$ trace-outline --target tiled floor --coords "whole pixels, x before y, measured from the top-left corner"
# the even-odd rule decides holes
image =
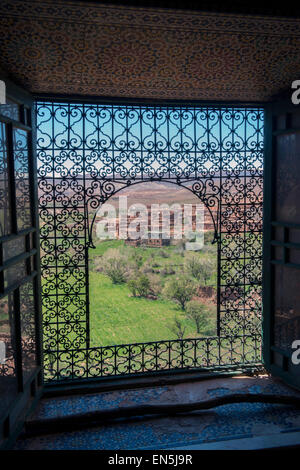
[[[251,438],[259,436],[276,436],[291,433],[297,441],[296,434],[299,430],[299,444],[300,442],[300,410],[286,405],[275,405],[260,403],[241,403],[222,406],[206,411],[183,414],[173,417],[151,417],[122,419],[95,427],[17,440],[15,449],[104,449],[117,450],[183,448],[209,443]],[[156,387],[108,392],[86,395],[44,399],[40,403],[31,420],[44,419],[72,415],[78,416],[95,410],[131,406],[137,404],[155,404],[193,402],[232,393],[268,393],[296,395],[300,394],[279,382],[267,377],[237,378],[219,379]]]

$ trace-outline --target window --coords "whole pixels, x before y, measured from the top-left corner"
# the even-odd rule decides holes
[[[39,102],[37,106],[38,131],[37,135],[41,239],[45,365],[45,377],[47,381],[67,380],[158,371],[169,369],[232,367],[261,363],[261,272],[263,161],[263,135],[264,113],[262,108],[189,106],[164,106]],[[136,183],[155,182],[174,183],[191,191],[212,214],[214,241],[217,245],[217,335],[208,337],[163,340],[145,343],[115,344],[100,346],[91,345],[90,329],[89,250],[93,245],[93,224],[97,210],[120,190]]]

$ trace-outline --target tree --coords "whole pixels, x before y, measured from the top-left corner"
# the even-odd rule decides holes
[[[129,271],[129,267],[128,260],[125,256],[121,254],[119,250],[115,249],[108,249],[102,257],[103,272],[110,278],[113,284],[117,284],[125,282]]]
[[[190,301],[195,292],[195,286],[191,279],[184,277],[173,279],[167,284],[165,288],[165,292],[166,296],[178,302],[183,311],[187,302]]]
[[[150,293],[154,295],[154,296],[158,296],[161,293],[162,289],[161,278],[159,275],[155,274],[149,274],[148,277],[150,284]]]
[[[179,319],[176,317],[174,317],[174,323],[171,328],[171,329],[177,337],[178,339],[182,340],[186,329],[183,324],[183,321]]]
[[[206,257],[202,257],[203,264],[202,265],[202,276],[204,280],[205,285],[206,285],[208,280],[209,280],[213,273],[215,269],[215,265],[214,260],[210,259],[212,258],[208,256],[204,256]]]
[[[192,256],[188,256],[185,261],[185,263],[186,271],[193,277],[199,281],[201,280],[202,272],[202,264],[199,256],[193,254]]]
[[[190,319],[195,323],[197,332],[199,335],[206,325],[207,327],[209,310],[206,305],[197,301],[193,301],[188,302],[186,307],[187,317],[188,318]]]
[[[128,282],[128,286],[134,297],[138,295],[141,297],[145,297],[149,294],[150,290],[150,281],[148,277],[143,274],[140,274],[136,279],[132,279]]]
[[[186,269],[189,274],[193,277],[199,281],[204,281],[205,286],[213,273],[215,268],[215,264],[213,259],[209,256],[201,256],[192,254],[194,255],[187,257],[185,265],[186,265]]]
[[[147,296],[149,292],[150,288],[150,283],[149,278],[145,275],[143,274],[139,276],[137,280],[137,290],[140,296],[143,297]]]

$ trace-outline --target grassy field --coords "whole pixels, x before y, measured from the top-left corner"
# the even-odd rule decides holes
[[[100,241],[95,248],[89,251],[90,263],[90,330],[91,346],[99,346],[177,339],[174,329],[174,318],[180,319],[185,329],[184,338],[190,338],[199,337],[194,322],[187,318],[186,314],[177,303],[161,295],[155,300],[142,297],[134,297],[130,291],[126,282],[114,284],[106,274],[97,271],[97,266],[101,265],[101,259],[106,252],[111,249],[118,249],[121,255],[125,253],[129,259],[139,256],[141,268],[147,263],[151,263],[154,274],[163,287],[168,280],[175,274],[182,274],[184,269],[185,253],[180,252],[176,247],[171,245],[162,248],[140,247],[130,247],[125,245],[124,241],[116,240]],[[213,313],[206,326],[202,328],[201,335],[216,335],[216,306],[212,306]],[[216,286],[216,273],[215,271],[206,284]],[[204,255],[200,252],[196,255],[200,257]],[[214,250],[210,255],[215,258]],[[172,274],[168,274],[171,268]]]
[[[184,329],[184,338],[193,338],[205,336],[216,335],[217,310],[216,299],[210,298],[205,301],[211,310],[206,324],[201,326],[201,331],[197,332],[195,322],[191,320],[175,301],[167,297],[164,293],[164,287],[173,278],[186,273],[186,260],[192,253],[185,250],[173,244],[159,248],[154,248],[142,246],[135,247],[127,246],[123,240],[102,240],[97,243],[95,248],[89,250],[90,330],[91,346],[108,346],[116,344],[123,344],[178,339],[178,331],[175,327],[175,322],[178,318]],[[125,255],[129,263],[138,260],[140,272],[147,268],[146,275],[150,280],[160,284],[161,288],[155,299],[140,296],[134,297],[128,286],[129,275],[123,283],[115,284],[102,269],[103,261],[109,250],[117,252],[121,257]],[[193,254],[200,259],[208,256],[215,267],[206,282],[194,280],[198,287],[211,286],[216,295],[217,277],[217,246],[210,243],[211,233],[206,233],[207,238],[203,250]],[[83,291],[84,281],[84,271],[79,271],[73,276],[72,271],[60,272],[57,292],[64,294],[70,290],[70,294]],[[53,293],[55,289],[55,272],[50,270],[43,280],[43,290]],[[76,302],[67,307],[70,314],[75,314],[78,307]],[[63,322],[65,313],[63,309],[57,318]],[[72,341],[76,333],[70,332],[67,337]],[[85,302],[82,296],[80,301]],[[228,271],[232,269],[229,264]]]
[[[103,346],[115,344],[122,344],[163,340],[176,339],[174,332],[172,330],[174,316],[181,318],[186,326],[186,332],[185,337],[197,337],[195,327],[192,321],[187,319],[179,307],[172,301],[160,299],[156,300],[152,300],[132,296],[128,288],[127,284],[113,285],[108,277],[100,273],[91,272],[90,277],[90,306],[91,316],[90,322],[91,346]],[[208,325],[207,329],[203,331],[203,335],[207,334],[207,330],[211,330]]]

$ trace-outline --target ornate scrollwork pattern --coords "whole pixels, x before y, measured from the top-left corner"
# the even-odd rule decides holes
[[[42,258],[44,335],[46,380],[55,380],[125,374],[177,368],[207,367],[260,362],[261,300],[261,269],[263,162],[263,109],[244,107],[116,105],[40,102],[37,105],[39,194]],[[146,181],[164,181],[184,186],[203,202],[212,215],[215,229],[215,240],[218,244],[218,314],[219,336],[214,338],[191,339],[95,348],[89,348],[88,267],[88,247],[92,245],[92,224],[96,210],[113,195],[123,188]]]

